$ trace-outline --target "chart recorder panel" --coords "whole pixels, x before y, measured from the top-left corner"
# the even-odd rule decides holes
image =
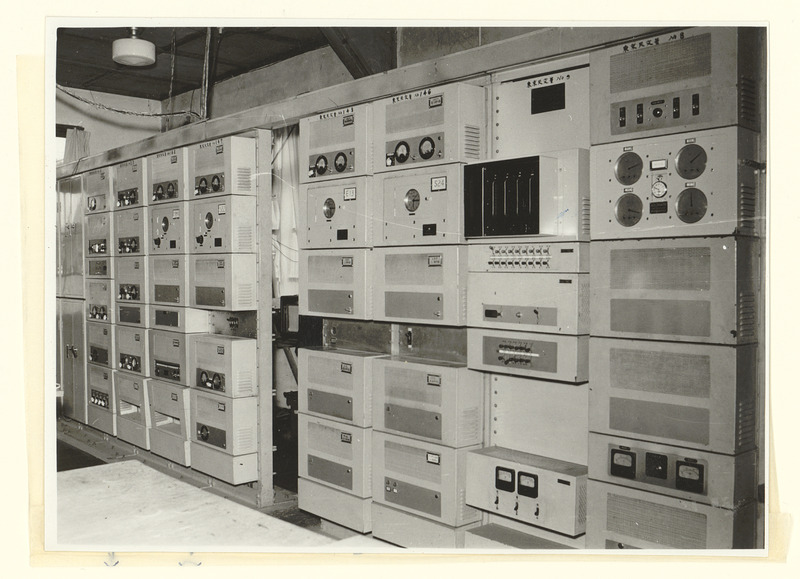
[[[201,143],[190,147],[189,154],[190,169],[189,176],[194,190],[192,195],[196,198],[227,195],[256,195],[255,168],[256,163],[255,140],[250,138],[232,136]]]
[[[467,453],[467,474],[466,497],[467,504],[482,510],[573,537],[583,534],[586,529],[586,500],[587,470],[586,466],[500,447],[495,446]]]
[[[219,253],[255,253],[256,241],[256,197],[224,196],[211,199],[198,199],[188,204],[191,217],[192,252],[196,254]]]
[[[258,438],[257,434],[258,398],[254,397],[232,399],[210,392],[195,389],[191,389],[190,398],[190,408],[192,429],[191,438],[191,450],[192,468],[234,485],[255,481],[258,477]]]
[[[299,149],[300,163],[307,165],[307,170],[300,169],[300,183],[309,183],[342,178],[350,178],[372,174],[373,169],[372,156],[372,104],[363,104],[332,111],[301,119],[299,127]]]
[[[590,232],[589,151],[585,149],[571,149],[562,151],[544,152],[535,156],[468,164],[464,168],[464,213],[465,235],[471,243],[501,240],[512,244],[522,238],[534,238],[538,241],[588,241]]]
[[[337,179],[330,182],[304,184],[300,186],[299,233],[298,240],[302,249],[312,249],[373,247],[373,231],[379,227],[375,213],[380,204],[374,188],[374,179],[368,176]]]
[[[147,161],[148,176],[147,183],[151,206],[158,204],[184,200],[189,200],[192,196],[192,188],[189,184],[188,165],[188,149],[184,147],[158,153],[149,157]]]
[[[374,139],[375,173],[426,165],[479,160],[485,156],[486,90],[482,87],[460,83],[456,83],[393,96],[374,103],[375,135]]]
[[[257,356],[256,340],[224,335],[193,334],[189,338],[189,385],[195,388],[210,391],[225,397],[235,398],[257,395]]]
[[[595,212],[591,227],[593,239],[615,239],[629,237],[664,237],[714,235],[757,235],[762,228],[760,221],[763,203],[759,194],[758,135],[745,129],[728,127],[723,128],[664,136],[595,147],[592,151],[592,179]]]
[[[149,251],[150,255],[177,254],[185,254],[189,252],[191,230],[190,204],[186,202],[172,202],[149,207],[150,223],[150,236]]]
[[[381,174],[375,177],[377,196],[382,199],[382,211],[376,212],[379,216],[377,246],[437,245],[463,243],[462,176],[462,164],[447,164],[407,171]]]
[[[115,205],[116,209],[124,209],[136,206],[144,206],[148,204],[148,197],[145,192],[146,166],[147,162],[146,158],[140,158],[131,160],[114,166],[114,185]]]

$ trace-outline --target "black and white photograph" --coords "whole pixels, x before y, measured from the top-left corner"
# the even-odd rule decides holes
[[[41,372],[32,379],[25,357],[29,446],[34,435],[43,471],[29,481],[31,551],[42,566],[96,556],[87,567],[130,567],[144,553],[168,566],[205,567],[246,554],[294,556],[364,556],[376,564],[428,556],[460,561],[662,561],[757,562],[787,560],[792,508],[778,498],[772,396],[789,385],[770,371],[775,351],[773,284],[773,159],[774,21],[764,17],[666,20],[406,19],[286,19],[187,16],[48,17],[44,25],[44,167],[40,230],[42,251]],[[31,206],[21,201],[23,250]],[[21,297],[26,313],[39,294]]]

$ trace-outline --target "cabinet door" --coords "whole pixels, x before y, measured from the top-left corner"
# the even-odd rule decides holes
[[[69,223],[67,219],[67,206],[71,184],[68,180],[62,180],[57,182],[57,226],[56,249],[56,263],[57,267],[56,278],[56,295],[60,297],[64,296],[65,286],[65,279],[66,257],[68,250],[67,246],[69,229]]]
[[[69,299],[61,299],[61,325],[62,341],[60,352],[63,356],[62,360],[63,414],[68,417],[86,423],[87,419],[86,366],[84,304],[83,300]]]
[[[68,213],[66,218],[69,225],[68,244],[67,254],[65,258],[64,283],[64,297],[84,298],[84,232],[83,193],[82,180],[77,177],[71,179],[70,190],[66,204]]]

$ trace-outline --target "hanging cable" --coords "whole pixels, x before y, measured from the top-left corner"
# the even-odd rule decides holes
[[[67,95],[77,100],[102,110],[131,116],[148,117],[164,117],[188,115],[200,118],[198,114],[192,111],[184,111],[165,113],[154,113],[138,112],[114,108],[95,101],[84,98],[74,93],[60,85],[56,85],[57,89]]]
[[[209,62],[211,38],[211,29],[209,26],[206,33],[206,40],[204,60],[202,80],[201,109],[201,119],[206,120],[207,118],[207,107],[208,85]]]

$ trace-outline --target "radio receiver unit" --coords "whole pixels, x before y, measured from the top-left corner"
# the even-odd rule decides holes
[[[215,256],[194,255],[189,257],[190,287],[194,289],[190,294],[190,303],[191,307],[229,311],[255,310],[257,303],[256,287],[257,277],[257,266],[255,254],[220,254]]]
[[[373,251],[368,249],[338,249],[334,250],[324,250],[304,251],[300,253],[299,282],[300,287],[299,304],[301,315],[307,315],[368,320],[373,318],[373,306],[372,287],[375,268]]]
[[[115,207],[118,209],[124,209],[136,206],[143,206],[148,204],[148,196],[145,192],[146,165],[147,160],[144,158],[127,161],[113,167],[115,185],[114,189],[115,193]]]
[[[363,247],[370,248],[373,244],[373,232],[377,226],[375,212],[377,195],[373,188],[373,178],[362,176],[321,183],[305,184],[300,186],[300,199],[298,231],[298,240],[301,248],[306,249],[350,248]]]
[[[231,136],[198,144],[190,147],[189,158],[190,167],[189,172],[190,182],[194,189],[193,194],[195,198],[228,195],[255,195],[256,157],[255,139]]]
[[[189,252],[190,237],[192,228],[189,202],[172,202],[149,207],[150,223],[150,231],[149,254],[185,254]]]
[[[327,112],[301,119],[299,126],[298,146],[300,163],[306,165],[307,170],[300,168],[300,183],[308,183],[341,178],[350,178],[372,174],[372,104],[363,104]]]
[[[147,160],[148,176],[148,185],[147,190],[150,195],[150,205],[167,202],[187,200],[192,198],[192,189],[189,184],[188,165],[188,148],[183,147],[151,155]]]
[[[111,211],[115,204],[112,198],[112,191],[113,185],[109,167],[92,170],[84,175],[84,184],[86,195],[85,214],[90,214]]]

